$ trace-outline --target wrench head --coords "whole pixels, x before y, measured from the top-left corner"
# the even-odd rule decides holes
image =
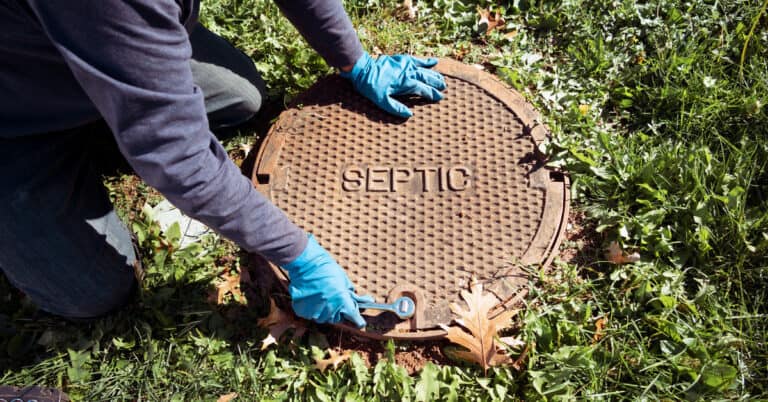
[[[404,296],[399,298],[394,301],[393,306],[395,306],[395,312],[399,318],[404,319],[412,317],[415,313],[415,302],[409,297]]]

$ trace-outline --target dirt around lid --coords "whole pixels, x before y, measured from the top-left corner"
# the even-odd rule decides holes
[[[471,276],[479,279],[498,298],[500,312],[524,289],[528,280],[526,266],[548,264],[558,247],[568,210],[567,181],[563,174],[546,169],[537,147],[549,138],[546,128],[538,122],[538,114],[516,93],[485,72],[445,58],[435,68],[446,77],[445,99],[435,104],[409,98],[403,101],[415,114],[408,120],[390,116],[356,93],[346,80],[337,76],[325,77],[299,97],[272,127],[256,159],[252,178],[255,186],[331,252],[348,273],[359,294],[371,294],[380,302],[390,302],[403,295],[415,299],[418,312],[412,319],[401,321],[391,313],[368,312],[366,336],[425,339],[443,336],[438,324],[449,324],[453,317],[448,305],[459,300],[459,291],[466,288]],[[284,275],[278,268],[272,267],[277,275]]]

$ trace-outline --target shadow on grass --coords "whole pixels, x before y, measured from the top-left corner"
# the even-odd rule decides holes
[[[38,311],[21,293],[10,287],[4,277],[0,276],[0,290],[5,298],[0,313],[0,378],[19,386],[32,385],[59,386],[63,375],[65,391],[75,359],[69,351],[90,353],[100,360],[115,362],[127,359],[148,367],[152,365],[153,343],[178,350],[197,343],[194,338],[226,342],[225,349],[236,356],[246,350],[256,362],[267,353],[258,352],[260,342],[269,333],[257,324],[258,319],[267,315],[271,298],[283,309],[289,310],[289,298],[262,258],[256,255],[241,252],[233,257],[242,270],[248,270],[247,281],[240,281],[241,291],[246,296],[247,304],[242,304],[230,299],[223,306],[215,303],[215,290],[209,277],[198,279],[185,277],[144,287],[124,309],[90,323],[76,323]],[[386,342],[353,336],[331,326],[317,326],[308,322],[309,330],[297,344],[356,351],[370,367],[388,355]],[[410,374],[418,372],[429,362],[444,364],[452,363],[442,352],[448,341],[399,342],[394,360]],[[102,373],[95,368],[89,380],[107,382],[114,371]],[[201,355],[207,353],[203,346],[188,352]],[[25,384],[31,377],[39,384]],[[166,358],[172,355],[169,348]],[[90,384],[81,382],[78,387]]]
[[[124,308],[112,314],[90,322],[74,322],[40,311],[20,292],[12,287],[0,273],[0,294],[2,298],[0,309],[0,378],[50,359],[67,354],[69,350],[77,351],[90,350],[109,354],[124,348],[143,348],[146,341],[150,339],[172,344],[189,333],[226,341],[233,353],[253,347],[244,344],[265,338],[266,330],[258,327],[257,320],[268,313],[270,296],[282,304],[288,299],[268,277],[253,271],[249,277],[256,278],[266,287],[257,286],[255,282],[241,283],[241,288],[247,299],[247,305],[228,299],[224,305],[216,305],[215,291],[210,275],[203,277],[198,273],[190,272],[195,278],[185,276],[152,285],[143,284],[142,288]],[[242,268],[251,270],[260,257],[242,253],[236,259]]]
[[[580,267],[583,274],[590,279],[594,279],[603,274],[607,273],[607,265],[603,263],[606,257],[603,242],[605,241],[602,235],[596,231],[597,222],[587,217],[584,212],[576,208],[572,207],[568,219],[568,224],[560,250],[559,258],[567,263],[574,264]]]

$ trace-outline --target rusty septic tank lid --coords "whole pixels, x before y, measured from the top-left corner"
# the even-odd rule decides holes
[[[363,312],[369,324],[364,334],[375,337],[426,339],[445,335],[439,324],[449,324],[453,318],[449,305],[460,300],[460,293],[474,277],[498,298],[499,312],[520,300],[513,297],[525,291],[528,279],[526,267],[548,265],[557,252],[568,214],[567,178],[561,173],[547,168],[538,147],[549,139],[546,127],[539,123],[538,113],[518,94],[489,74],[474,67],[442,58],[435,69],[445,76],[447,87],[443,101],[432,103],[410,98],[403,101],[414,113],[407,121],[387,114],[355,92],[348,81],[338,76],[325,77],[297,98],[272,127],[257,156],[252,176],[254,185],[301,227],[315,236],[348,273],[359,294],[372,294],[378,302],[391,302],[401,296],[409,296],[416,302],[416,315],[403,321],[391,313]],[[285,280],[284,271],[272,266],[275,274]]]

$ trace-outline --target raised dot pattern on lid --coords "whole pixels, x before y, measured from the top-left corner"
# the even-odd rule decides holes
[[[487,278],[512,265],[528,248],[540,224],[544,201],[543,191],[529,186],[527,176],[533,165],[534,142],[524,132],[522,124],[507,106],[474,84],[448,76],[444,100],[431,104],[408,102],[415,116],[404,122],[394,120],[355,93],[345,80],[333,77],[304,95],[297,115],[301,116],[301,130],[283,130],[288,134],[277,165],[286,176],[286,187],[270,192],[272,200],[303,228],[314,234],[347,271],[360,294],[370,294],[383,301],[389,290],[398,285],[413,285],[422,289],[426,299],[436,304],[456,301],[469,276]],[[421,166],[448,168],[459,166],[467,168],[454,170],[455,177],[432,180],[433,187],[452,185],[462,191],[390,191],[399,185],[424,189],[426,180],[405,179],[426,173],[411,171]],[[367,175],[363,182],[376,191],[347,191],[342,187],[345,171],[354,177],[352,188],[356,190],[360,175]],[[402,182],[392,183],[399,173]]]

